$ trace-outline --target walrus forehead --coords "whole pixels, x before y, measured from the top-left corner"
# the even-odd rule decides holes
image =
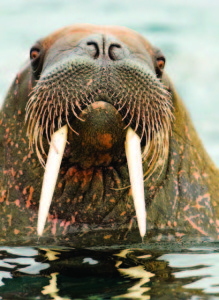
[[[93,34],[99,34],[106,35],[104,34],[112,35],[119,39],[131,47],[132,46],[137,47],[141,45],[142,48],[146,48],[148,51],[152,51],[152,45],[144,38],[137,32],[128,28],[121,26],[116,26],[85,24],[75,24],[73,25],[64,27],[58,30],[41,40],[45,46],[50,47],[55,41],[64,36],[74,36],[74,40],[79,40],[84,37]]]
[[[86,24],[82,25],[76,25],[64,28],[45,38],[41,42],[47,52],[46,57],[49,56],[50,60],[55,57],[60,56],[61,51],[66,51],[71,50],[77,47],[80,47],[80,43],[84,40],[91,39],[96,37],[100,37],[104,40],[110,39],[118,42],[125,48],[129,50],[130,54],[136,54],[140,58],[149,62],[152,67],[152,62],[154,54],[154,47],[144,38],[138,33],[134,31],[124,27],[114,26],[98,26]]]

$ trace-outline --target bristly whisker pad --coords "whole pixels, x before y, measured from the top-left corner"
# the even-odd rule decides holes
[[[119,62],[110,65],[106,68],[96,62],[89,61],[81,57],[71,61],[65,61],[54,66],[42,74],[36,85],[31,92],[29,100],[26,106],[26,121],[28,125],[27,133],[29,137],[29,146],[33,150],[34,145],[41,165],[45,164],[43,156],[46,154],[43,145],[43,137],[45,137],[50,144],[51,137],[58,129],[67,124],[70,130],[77,134],[72,125],[72,121],[76,118],[82,122],[84,121],[79,115],[84,108],[97,101],[105,101],[113,105],[121,115],[125,124],[124,128],[131,127],[139,136],[144,146],[142,152],[143,160],[149,160],[147,173],[145,174],[145,178],[149,178],[158,166],[157,162],[165,161],[168,155],[169,141],[173,119],[173,108],[171,96],[167,89],[154,72],[147,67],[133,61]]]

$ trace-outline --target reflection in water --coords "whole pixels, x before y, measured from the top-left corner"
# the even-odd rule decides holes
[[[132,279],[140,279],[138,282],[131,287],[127,289],[127,293],[122,295],[117,296],[114,298],[118,298],[135,299],[150,299],[150,295],[143,295],[144,293],[149,291],[151,289],[148,287],[143,287],[144,284],[149,282],[151,277],[155,275],[151,273],[146,271],[145,271],[143,266],[141,264],[140,266],[132,267],[125,269],[120,268],[118,269],[123,276],[128,277]]]
[[[123,262],[124,261],[120,260],[116,262],[116,266],[121,274],[126,277],[133,279],[140,279],[133,286],[127,289],[127,293],[123,294],[124,295],[119,295],[119,298],[134,299],[150,299],[150,296],[146,295],[147,296],[143,296],[144,293],[149,291],[151,289],[147,287],[143,287],[144,284],[149,282],[151,277],[155,275],[151,273],[146,271],[142,265],[126,268],[120,268],[120,264],[121,266]],[[125,249],[120,252],[120,253],[114,255],[121,258],[126,258],[127,253],[128,254],[133,253],[133,251],[129,249]],[[147,258],[151,256],[149,255],[147,255],[142,257],[140,258]],[[118,296],[114,297],[117,298]]]
[[[20,268],[19,268],[16,270],[22,273],[31,274],[40,274],[40,271],[48,268],[49,266],[49,264],[41,263],[36,262],[35,259],[31,258],[17,258],[15,259],[4,259],[5,262],[11,263],[15,264],[13,265],[14,267],[17,265],[28,265],[28,267]]]
[[[141,248],[124,249],[120,251],[113,249],[109,250],[63,249],[57,249],[22,247],[0,247],[0,295],[0,299],[43,299],[65,300],[76,299],[190,299],[194,300],[201,299],[218,299],[219,289],[219,248],[184,248],[179,251],[171,252],[158,247],[154,251]]]
[[[0,247],[0,252],[2,251],[6,251],[7,253],[19,256],[23,256],[22,257],[16,258],[5,258],[1,260],[0,261],[0,267],[6,269],[4,268],[11,269],[16,269],[17,272],[25,273],[30,275],[35,274],[40,274],[40,271],[45,269],[49,267],[49,264],[36,262],[34,258],[29,258],[29,257],[38,255],[38,251],[32,248],[28,247]],[[3,279],[12,279],[13,277],[11,273],[11,272],[4,271],[0,271],[0,286],[4,285]],[[24,265],[24,266],[28,265],[27,267],[17,268],[18,265]]]
[[[216,294],[219,293],[219,253],[208,253],[211,249],[207,248],[208,252],[203,254],[198,254],[194,253],[188,254],[179,253],[169,254],[162,255],[158,260],[165,260],[169,262],[169,267],[184,269],[173,273],[176,278],[204,277],[189,284],[182,286],[187,289],[199,289],[204,290],[205,293],[212,293]],[[206,251],[203,247],[202,249]]]
[[[1,271],[0,274],[0,286],[4,285],[3,280],[5,278],[11,279],[12,278],[12,274],[11,276],[10,272]]]
[[[164,250],[161,246],[151,250],[145,249],[139,244],[140,248],[124,249],[120,251],[115,249],[99,250],[57,248],[57,249],[22,247],[0,247],[0,295],[0,299],[46,299],[62,300],[79,299],[195,299],[218,299],[219,289],[219,248],[182,248],[175,252]],[[171,243],[169,250],[173,247]]]
[[[27,257],[36,256],[38,253],[38,251],[30,247],[0,247],[0,251],[5,251],[11,254],[13,254],[19,256],[23,256]]]
[[[57,287],[57,275],[60,273],[52,273],[51,276],[50,284],[49,285],[44,287],[42,291],[43,296],[44,295],[48,295],[52,298],[50,299],[59,300],[72,300],[69,298],[63,298],[59,296],[58,295],[59,289]]]

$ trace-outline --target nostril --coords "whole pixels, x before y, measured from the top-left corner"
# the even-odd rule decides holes
[[[113,60],[118,60],[123,58],[123,53],[122,48],[120,44],[111,44],[109,47],[109,52],[108,54],[110,59]]]
[[[89,41],[91,42],[87,42],[87,46],[89,46],[88,49],[89,54],[95,59],[97,59],[99,57],[100,53],[99,47],[97,43],[95,42]]]

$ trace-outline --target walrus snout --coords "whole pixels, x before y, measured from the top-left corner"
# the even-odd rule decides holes
[[[114,61],[120,60],[123,59],[128,56],[129,52],[127,47],[119,40],[112,36],[106,35],[93,35],[86,38],[86,39],[82,41],[82,46],[93,59],[108,59]]]
[[[76,135],[73,131],[69,130],[68,140],[69,144],[67,146],[65,158],[68,158],[71,163],[77,164],[81,167],[87,169],[93,166],[108,166],[113,161],[117,161],[121,160],[121,155],[124,154],[124,146],[126,134],[126,130],[124,130],[125,124],[122,120],[122,117],[115,107],[104,101],[98,101],[86,107],[79,115],[80,119],[76,118],[70,125],[77,131],[78,135]]]

